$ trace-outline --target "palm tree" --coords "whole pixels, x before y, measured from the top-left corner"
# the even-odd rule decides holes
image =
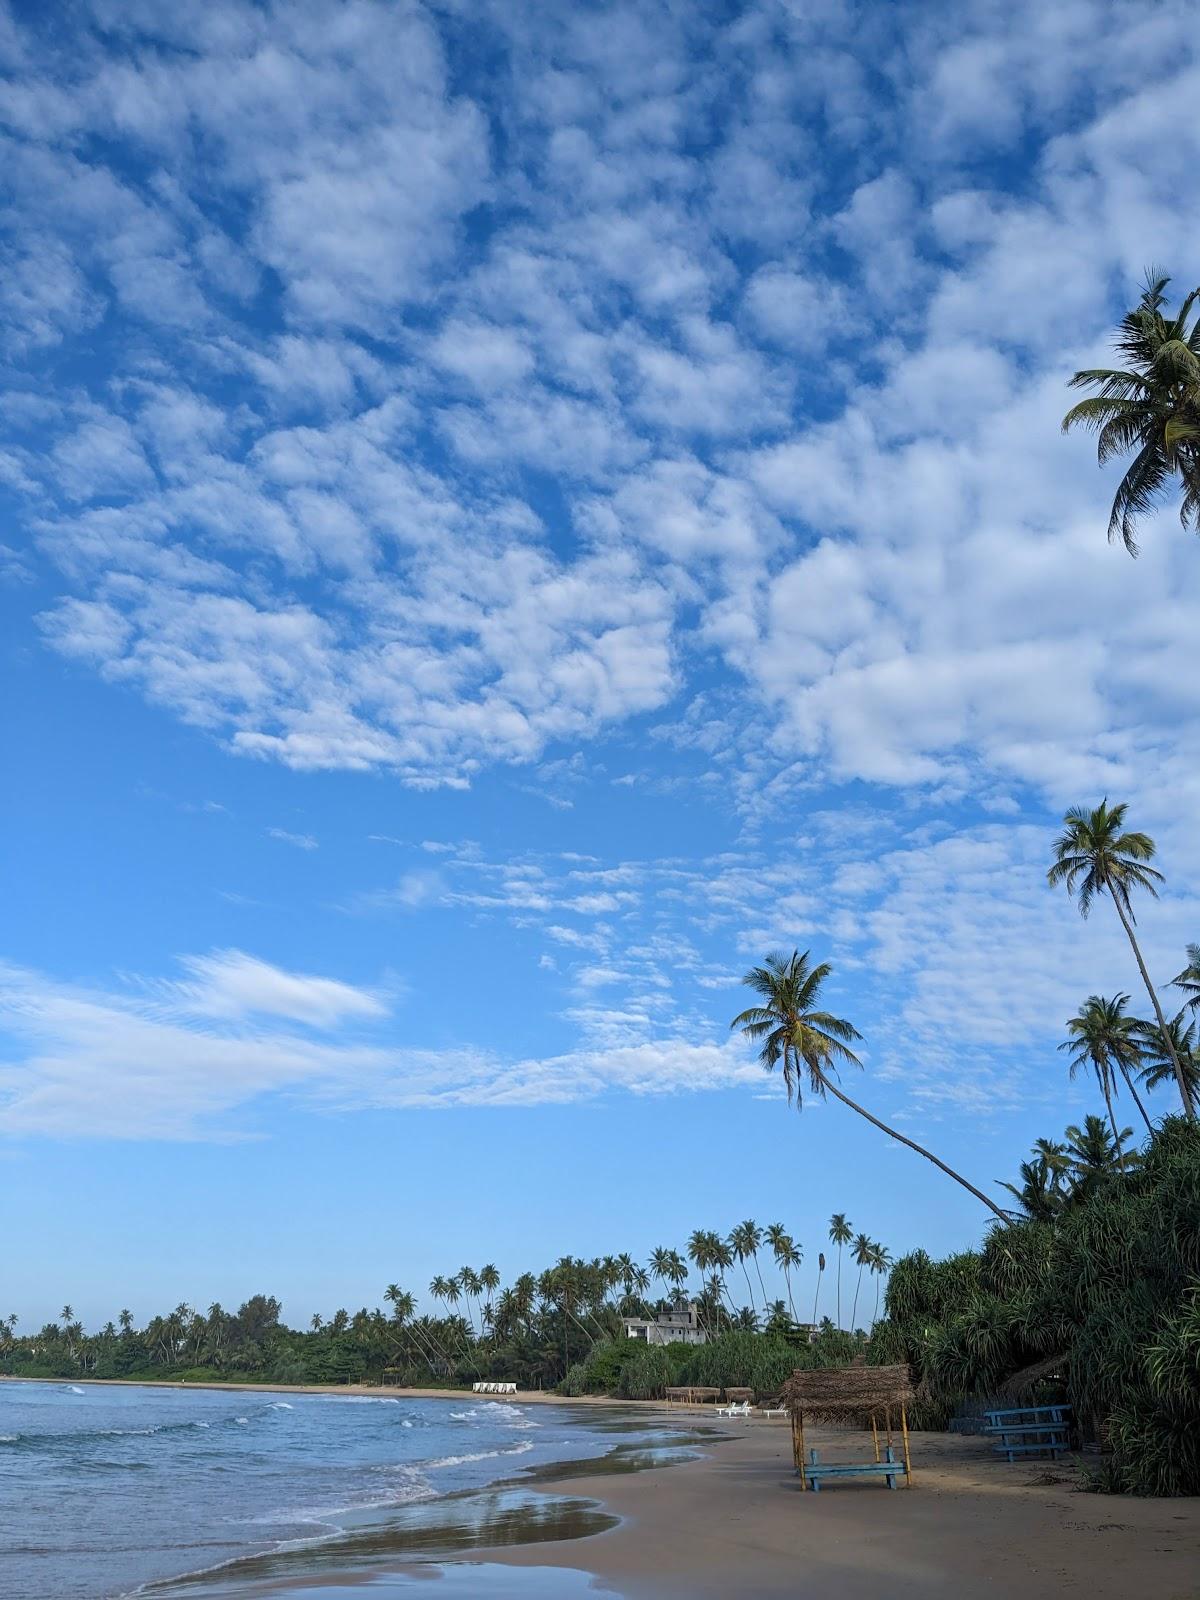
[[[672,1252],[666,1247],[656,1247],[650,1254],[649,1265],[652,1276],[660,1281],[665,1289],[671,1275],[672,1264],[671,1260]]]
[[[1139,1159],[1135,1152],[1124,1153],[1121,1148],[1121,1139],[1113,1140],[1103,1118],[1095,1115],[1085,1117],[1083,1126],[1071,1125],[1066,1130],[1066,1153],[1073,1182],[1073,1195],[1083,1197],[1106,1175],[1129,1171]],[[1121,1138],[1128,1136],[1132,1130],[1124,1129]]]
[[[863,1270],[871,1262],[874,1245],[865,1233],[860,1232],[854,1239],[853,1248],[853,1259],[859,1269],[857,1278],[851,1318],[851,1332],[855,1331],[857,1306]]]
[[[836,1245],[838,1249],[836,1300],[837,1308],[837,1325],[840,1330],[842,1326],[840,1303],[840,1288],[843,1248],[853,1237],[853,1230],[844,1213],[835,1213],[831,1218],[829,1230],[830,1241]]]
[[[498,1270],[494,1264],[488,1263],[480,1269],[478,1277],[481,1290],[487,1294],[487,1306],[486,1313],[489,1323],[493,1322],[492,1306],[493,1298],[500,1285],[501,1279]]]
[[[818,1308],[820,1287],[826,1264],[825,1254],[819,1251],[818,1260],[818,1271],[815,1294],[814,1294],[813,1321],[814,1326],[818,1323]]]
[[[1186,950],[1188,961],[1183,971],[1171,981],[1171,986],[1183,989],[1188,996],[1184,1008],[1195,1011],[1200,1010],[1200,944],[1191,943],[1187,945]]]
[[[1187,1116],[1194,1120],[1195,1113],[1168,1034],[1165,1019],[1136,938],[1130,892],[1135,887],[1143,888],[1157,898],[1156,884],[1162,881],[1162,874],[1148,864],[1156,853],[1153,840],[1145,833],[1122,830],[1127,807],[1123,802],[1109,809],[1106,797],[1094,811],[1074,806],[1064,815],[1064,830],[1054,845],[1055,860],[1046,877],[1052,886],[1062,883],[1077,900],[1081,915],[1087,918],[1095,897],[1108,892],[1126,933],[1175,1068],[1176,1079]]]
[[[1053,1222],[1059,1214],[1067,1197],[1064,1179],[1068,1166],[1066,1146],[1042,1138],[1034,1145],[1033,1160],[1021,1162],[1019,1169],[1022,1184],[1020,1188],[1008,1182],[1002,1184],[1017,1199],[1025,1216],[1034,1221]]]
[[[762,1284],[761,1273],[758,1267],[757,1252],[763,1238],[762,1232],[753,1220],[747,1219],[732,1230],[729,1237],[729,1244],[743,1268],[750,1294],[751,1306],[755,1304],[749,1277],[745,1264],[747,1258],[753,1259],[762,1292],[764,1308],[766,1304],[765,1286]]]
[[[797,1320],[790,1284],[790,1272],[792,1268],[801,1265],[802,1256],[791,1237],[779,1222],[768,1226],[765,1231],[766,1241],[771,1247],[777,1265],[783,1273],[792,1320]]]
[[[878,1320],[879,1298],[883,1277],[890,1268],[892,1263],[889,1251],[881,1243],[873,1243],[869,1265],[872,1275],[877,1276],[875,1302],[872,1319],[872,1329]]]
[[[1120,994],[1110,999],[1097,995],[1090,995],[1077,1015],[1069,1020],[1066,1025],[1070,1038],[1059,1045],[1058,1049],[1070,1051],[1070,1076],[1072,1081],[1081,1067],[1091,1066],[1102,1090],[1114,1136],[1117,1131],[1113,1102],[1114,1084],[1113,1069],[1119,1070],[1150,1131],[1151,1124],[1133,1085],[1133,1076],[1140,1072],[1142,1063],[1139,1020],[1125,1014],[1124,1008],[1129,998],[1128,994]]]
[[[1167,1050],[1162,1032],[1153,1022],[1143,1022],[1139,1024],[1143,1058],[1142,1080],[1147,1088],[1154,1089],[1164,1082],[1174,1078],[1176,1063],[1182,1072],[1189,1100],[1194,1108],[1200,1101],[1200,1042],[1197,1038],[1197,1024],[1193,1022],[1185,1025],[1183,1009],[1167,1023],[1167,1034],[1171,1048]]]
[[[1186,295],[1175,318],[1167,317],[1162,310],[1169,278],[1150,268],[1137,306],[1123,317],[1114,343],[1127,364],[1124,369],[1087,369],[1074,373],[1070,387],[1091,388],[1098,392],[1071,408],[1062,421],[1064,433],[1079,423],[1096,433],[1099,464],[1133,449],[1135,455],[1117,489],[1111,509],[1108,531],[1110,542],[1119,532],[1130,555],[1137,555],[1136,521],[1151,509],[1176,477],[1182,485],[1181,522],[1200,530],[1200,318],[1187,325],[1200,289]]]
[[[751,969],[742,981],[767,1003],[747,1009],[730,1023],[752,1039],[761,1039],[760,1060],[768,1072],[781,1062],[789,1099],[802,1108],[802,1071],[807,1077],[810,1092],[823,1098],[828,1092],[891,1137],[928,1159],[1002,1219],[1003,1214],[993,1201],[928,1150],[892,1128],[850,1098],[830,1078],[840,1063],[862,1067],[847,1043],[861,1036],[849,1022],[817,1008],[821,988],[832,970],[829,962],[810,967],[808,951],[787,958],[780,954],[767,955],[764,966]]]

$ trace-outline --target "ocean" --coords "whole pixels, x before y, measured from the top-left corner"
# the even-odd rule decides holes
[[[619,1443],[652,1448],[662,1440],[656,1424],[632,1422],[604,1409],[510,1403],[471,1396],[455,1401],[369,1396],[3,1382],[0,1386],[0,1591],[6,1600],[111,1600],[184,1575],[205,1574],[212,1583],[260,1575],[288,1560],[299,1574],[316,1556],[354,1568],[357,1552],[395,1549],[395,1535],[429,1523],[438,1501],[469,1508],[465,1494],[551,1463],[596,1459]],[[501,1490],[486,1497],[494,1521],[517,1513]]]

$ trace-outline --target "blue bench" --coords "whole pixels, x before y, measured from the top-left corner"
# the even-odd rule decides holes
[[[1052,1405],[1048,1406],[1016,1408],[985,1412],[985,1432],[998,1440],[993,1450],[1011,1462],[1018,1457],[1035,1455],[1056,1458],[1069,1448],[1070,1405]]]
[[[845,1463],[822,1463],[815,1449],[810,1450],[810,1459],[804,1470],[804,1477],[808,1486],[814,1491],[820,1491],[822,1478],[832,1478],[856,1476],[877,1476],[885,1478],[888,1489],[896,1489],[896,1479],[907,1475],[904,1461],[896,1461],[892,1446],[885,1447],[885,1458],[881,1461]]]

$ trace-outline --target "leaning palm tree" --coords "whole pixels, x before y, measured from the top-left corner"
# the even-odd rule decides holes
[[[1150,1131],[1150,1121],[1133,1085],[1133,1078],[1142,1071],[1141,1022],[1125,1014],[1129,994],[1120,994],[1110,999],[1097,995],[1090,995],[1077,1014],[1065,1024],[1070,1037],[1057,1048],[1070,1052],[1070,1076],[1073,1080],[1081,1068],[1092,1068],[1103,1093],[1114,1138],[1118,1133],[1112,1098],[1115,1090],[1114,1070],[1120,1072]]]
[[[760,1060],[768,1072],[781,1063],[789,1101],[802,1108],[802,1076],[807,1077],[809,1092],[822,1098],[831,1094],[886,1134],[920,1154],[970,1192],[1002,1221],[1004,1215],[991,1199],[924,1147],[892,1128],[850,1098],[832,1081],[840,1064],[863,1065],[849,1048],[849,1041],[862,1037],[849,1022],[817,1008],[821,989],[832,969],[828,962],[810,966],[809,952],[796,952],[789,958],[779,954],[768,955],[763,966],[751,969],[742,981],[766,1002],[743,1011],[730,1025],[752,1039],[761,1040]]]
[[[1162,874],[1149,865],[1155,853],[1154,841],[1145,833],[1123,830],[1127,804],[1121,803],[1109,808],[1106,797],[1096,809],[1073,807],[1064,815],[1063,832],[1054,844],[1055,859],[1046,876],[1050,886],[1065,884],[1069,894],[1076,896],[1080,914],[1086,918],[1096,897],[1108,892],[1128,938],[1174,1066],[1177,1083],[1187,1116],[1195,1118],[1181,1069],[1173,1051],[1161,1007],[1134,932],[1134,917],[1130,896],[1133,888],[1145,888],[1155,899]]]
[[[1171,986],[1183,989],[1188,996],[1184,1006],[1194,1011],[1200,1010],[1200,944],[1191,943],[1187,945],[1186,950],[1188,961],[1183,971],[1171,980]]]
[[[1079,424],[1096,433],[1099,464],[1133,450],[1133,458],[1115,492],[1108,528],[1110,542],[1119,533],[1130,555],[1137,555],[1135,531],[1138,519],[1152,509],[1176,478],[1182,487],[1180,521],[1200,531],[1200,317],[1189,323],[1200,289],[1188,293],[1174,318],[1164,314],[1165,290],[1170,280],[1155,269],[1149,269],[1138,305],[1123,317],[1114,343],[1127,364],[1121,369],[1087,369],[1075,372],[1069,386],[1097,391],[1070,409],[1062,421],[1064,433]]]
[[[826,1264],[824,1252],[818,1252],[818,1272],[814,1297],[813,1316],[812,1320],[814,1325],[818,1325],[818,1307],[821,1282]]]
[[[858,1272],[852,1309],[851,1332],[855,1331],[857,1307],[863,1271],[873,1258],[874,1244],[865,1233],[860,1232],[854,1239],[853,1248],[853,1259],[858,1268]]]
[[[836,1287],[837,1328],[842,1328],[840,1292],[843,1247],[853,1239],[853,1230],[844,1213],[835,1213],[831,1219],[829,1229],[829,1240],[837,1246],[838,1252]]]

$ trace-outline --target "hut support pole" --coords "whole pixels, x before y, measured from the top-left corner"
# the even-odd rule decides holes
[[[878,1431],[875,1416],[872,1412],[871,1421],[871,1426],[873,1438],[874,1452],[875,1461],[878,1465],[881,1459],[880,1455]]]
[[[903,1450],[903,1456],[905,1467],[905,1482],[906,1488],[911,1488],[911,1470],[909,1440],[905,1405],[901,1404],[901,1419]]]

